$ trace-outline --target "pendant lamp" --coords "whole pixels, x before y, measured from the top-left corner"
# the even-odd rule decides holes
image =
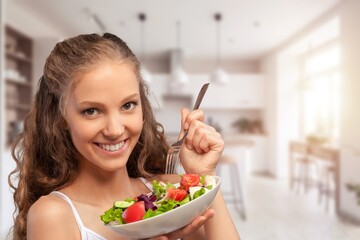
[[[216,33],[216,54],[217,52],[216,66],[214,71],[211,75],[211,82],[213,82],[219,84],[224,84],[228,82],[228,76],[226,72],[222,69],[221,65],[220,46],[220,38],[221,34],[220,29],[220,22],[222,18],[222,16],[220,13],[216,13],[214,16],[214,18],[217,24]]]
[[[144,28],[144,24],[146,20],[146,16],[144,13],[140,13],[138,16],[140,21],[141,21],[141,55],[140,62],[141,60],[140,69],[140,73],[142,78],[145,82],[150,83],[152,80],[152,76],[149,70],[146,68],[145,63],[145,46],[144,41],[145,37]]]
[[[173,59],[176,63],[173,70],[172,71],[172,77],[174,82],[180,84],[184,84],[188,82],[188,76],[182,66],[182,53],[180,41],[180,21],[177,21],[176,24],[176,33],[177,47],[176,54],[173,56],[177,59]]]

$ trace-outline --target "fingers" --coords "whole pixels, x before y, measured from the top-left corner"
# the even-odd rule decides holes
[[[204,114],[202,110],[200,109],[194,110],[190,112],[187,108],[183,108],[181,109],[182,121],[182,129],[187,130],[188,130],[190,126],[193,121],[198,121],[203,122],[204,120]]]
[[[181,126],[184,131],[185,127],[186,117],[189,115],[190,112],[189,109],[185,108],[182,108],[181,111],[181,115],[182,117],[181,122]],[[186,131],[188,129],[188,125],[186,125],[187,129],[186,127]]]
[[[159,237],[154,237],[147,240],[169,240],[169,238],[165,236],[157,236]]]
[[[199,230],[199,228],[203,226],[203,224],[214,216],[215,212],[213,209],[207,209],[205,213],[202,215],[194,219],[191,223],[184,227],[167,235],[168,239],[176,239],[180,238],[185,237],[190,234],[198,230]]]
[[[190,128],[188,135],[186,139],[186,145],[188,149],[193,150],[194,150],[199,153],[206,152],[208,152],[212,143],[217,140],[217,133],[205,125],[206,126],[198,126]]]
[[[189,129],[187,137],[185,143],[186,143],[186,147],[190,150],[194,150],[199,153],[206,153],[210,151],[211,149],[213,150],[217,150],[214,148],[219,148],[219,150],[221,150],[223,145],[223,141],[221,137],[220,133],[217,132],[216,129],[211,126],[210,126],[198,121],[193,121]]]
[[[181,111],[181,129],[180,133],[178,137],[178,139],[179,141],[182,137],[184,133],[188,128],[188,123],[186,123],[186,118],[189,114],[190,111],[186,108],[182,108]],[[185,128],[186,125],[186,130]]]
[[[179,140],[183,135],[185,130],[187,130],[188,134],[185,142],[188,149],[190,150],[194,150],[198,153],[206,153],[214,146],[218,145],[220,150],[223,143],[220,134],[213,127],[203,123],[204,119],[204,114],[202,110],[198,109],[190,112],[188,109],[184,108],[181,110],[182,120],[182,130],[179,136]]]

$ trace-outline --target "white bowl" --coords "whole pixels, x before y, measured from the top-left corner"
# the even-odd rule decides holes
[[[174,231],[183,227],[188,224],[198,216],[205,212],[205,211],[211,204],[215,197],[217,192],[219,189],[221,181],[220,177],[215,176],[216,184],[210,191],[208,191],[203,195],[181,206],[170,211],[150,218],[135,222],[126,224],[106,225],[106,226],[124,236],[137,239],[140,238],[148,238],[165,234]]]

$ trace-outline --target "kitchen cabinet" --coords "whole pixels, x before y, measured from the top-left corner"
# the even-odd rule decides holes
[[[263,76],[260,74],[235,74],[229,76],[229,80],[226,84],[220,85],[222,84],[211,83],[205,96],[201,107],[204,109],[230,109],[228,110],[237,109],[261,109],[264,105],[264,89]],[[195,96],[197,95],[201,85],[209,81],[209,75],[206,74],[190,75],[191,82],[185,86],[185,92],[189,92],[194,96],[192,101],[196,100]]]
[[[262,109],[264,106],[264,82],[262,74],[234,74],[229,76],[229,80],[226,84],[220,85],[222,84],[211,83],[201,105],[201,108],[219,110],[227,109],[231,110],[236,109]],[[196,97],[201,87],[205,83],[210,82],[210,78],[209,74],[193,74],[189,76],[189,83],[185,84],[178,92],[169,93],[169,83],[171,80],[170,74],[157,74],[153,76],[153,80],[150,84],[150,88],[156,100],[152,101],[154,108],[161,108],[166,100],[166,97],[171,95],[178,98],[182,96],[192,99],[192,104],[196,102]]]
[[[8,26],[5,29],[5,85],[5,95],[6,117],[5,121],[6,135],[6,144],[9,145],[15,136],[22,128],[22,123],[27,113],[30,109],[30,105],[32,100],[33,83],[32,82],[32,39],[26,36],[12,28]]]
[[[264,104],[264,87],[263,76],[258,74],[251,74],[253,75],[247,74],[249,75],[238,75],[234,76],[233,81],[234,85],[230,87],[232,88],[234,93],[234,100],[232,103],[234,107],[243,108],[263,108]]]

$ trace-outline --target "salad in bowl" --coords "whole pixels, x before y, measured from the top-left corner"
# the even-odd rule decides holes
[[[127,199],[115,201],[112,207],[105,211],[100,217],[104,224],[113,230],[125,236],[132,238],[147,238],[171,232],[187,225],[195,218],[200,215],[208,208],[215,197],[220,185],[221,179],[216,176],[202,176],[195,174],[183,174],[179,183],[175,184],[161,182],[156,180],[152,181],[153,190],[146,194],[142,194],[132,199]]]

